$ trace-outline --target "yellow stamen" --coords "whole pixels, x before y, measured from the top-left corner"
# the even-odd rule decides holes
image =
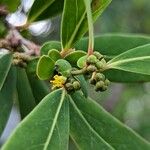
[[[53,87],[52,85],[52,89],[56,88],[60,88],[63,87],[65,83],[67,78],[63,76],[55,75],[54,78],[54,80],[51,80],[50,83],[52,83]]]

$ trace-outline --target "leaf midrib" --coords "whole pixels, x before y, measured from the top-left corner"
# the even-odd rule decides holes
[[[143,57],[130,58],[117,61],[113,62],[112,61],[114,60],[112,60],[107,63],[107,67],[110,68],[112,68],[123,63],[135,61],[142,60],[150,59],[150,56],[141,56]],[[112,62],[112,63],[111,64],[111,62]]]
[[[91,126],[84,116],[82,114],[77,106],[72,99],[72,98],[73,97],[69,96],[70,97],[70,101],[73,106],[78,113],[79,115],[83,120],[92,132],[105,144],[111,149],[114,150],[116,150],[102,138],[100,136]],[[71,137],[73,138],[72,135]]]
[[[53,134],[54,129],[58,118],[59,117],[59,113],[64,100],[65,94],[65,90],[63,90],[61,97],[60,102],[57,108],[56,113],[54,117],[54,118],[50,131],[48,135],[45,143],[44,146],[43,150],[47,150],[49,144],[52,136]]]

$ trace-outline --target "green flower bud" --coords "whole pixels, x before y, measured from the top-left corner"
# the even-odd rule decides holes
[[[105,79],[105,78],[104,74],[100,73],[96,73],[96,75],[94,77],[96,81],[104,81]]]
[[[99,58],[99,60],[103,58],[103,55],[96,51],[95,50],[93,54],[95,54],[93,55],[97,57],[98,60]]]
[[[107,79],[104,81],[106,86],[109,86],[110,85],[110,81]]]
[[[73,86],[75,90],[79,90],[80,88],[80,83],[78,81],[74,81],[73,84]]]
[[[106,84],[102,81],[100,81],[96,83],[96,91],[98,91]]]
[[[108,86],[105,85],[101,87],[100,90],[102,92],[107,90]]]
[[[87,62],[89,64],[94,64],[99,60],[95,57],[97,56],[91,55],[89,57],[88,55]]]
[[[73,84],[71,83],[66,83],[65,86],[68,91],[70,91],[74,90]]]
[[[93,65],[89,65],[87,68],[87,72],[93,72],[97,70],[97,68]]]
[[[104,68],[104,64],[100,61],[99,60],[96,64],[97,69],[103,69]]]

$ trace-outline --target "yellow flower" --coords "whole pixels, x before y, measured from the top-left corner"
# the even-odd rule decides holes
[[[63,86],[65,83],[67,78],[63,76],[55,75],[54,78],[54,80],[51,80],[50,83],[52,83],[53,87],[52,85],[52,89],[57,88],[63,87]]]

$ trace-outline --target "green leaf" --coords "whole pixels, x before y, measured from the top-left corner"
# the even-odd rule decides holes
[[[87,54],[85,52],[81,50],[77,50],[77,51],[72,52],[67,55],[66,55],[64,59],[68,61],[72,66],[77,67],[77,62],[79,58]]]
[[[55,65],[56,69],[58,72],[59,73],[64,76],[66,77],[70,76],[70,75],[72,68],[72,67],[69,62],[63,59],[60,59],[56,61]]]
[[[56,62],[57,60],[61,58],[60,52],[59,51],[55,49],[51,49],[50,51],[49,49],[48,55],[52,60]]]
[[[0,95],[0,135],[1,135],[5,127],[11,111],[13,103],[13,101],[15,97],[14,92],[15,94],[16,80],[16,74],[15,70],[16,71],[14,67],[12,67],[9,72],[5,82],[2,89],[1,88]]]
[[[40,80],[35,76],[31,75],[33,74],[27,73],[28,79],[29,80],[32,91],[33,94],[37,105],[49,92],[50,94],[50,90],[48,86],[45,82]]]
[[[79,92],[72,94],[72,97],[76,106],[80,112],[86,120],[91,126],[95,131],[100,136],[108,143],[117,150],[134,150],[132,149],[141,150],[149,150],[150,148],[150,144],[147,142],[141,137],[131,129],[123,124],[107,112],[93,100],[84,98]]]
[[[18,98],[20,110],[21,116],[22,119],[30,113],[36,105],[34,96],[33,95],[30,85],[29,81],[28,80],[27,73],[26,75],[25,69],[19,68],[18,66],[17,71],[17,88]]]
[[[117,34],[111,33],[109,34],[104,34],[100,36],[96,36],[95,39],[95,50],[98,51],[104,55],[107,60],[111,59],[120,54],[130,49],[143,45],[150,43],[150,37],[148,36],[141,35],[135,34]],[[105,71],[105,75],[113,82],[145,82],[150,81],[150,76],[146,75],[143,75],[129,72],[118,70],[113,69]],[[82,40],[77,43],[76,48],[78,49],[82,49],[87,52],[88,38],[83,38]]]
[[[72,139],[76,145],[78,149],[89,150],[97,150],[101,149],[110,150],[114,150],[110,145],[103,140],[95,130],[91,126],[87,121],[86,119],[78,108],[77,106],[71,98],[70,99],[70,130],[70,134]]]
[[[61,36],[62,45],[65,51],[66,50],[72,48],[75,43],[87,32],[88,27],[87,22],[86,11],[84,3],[84,1],[78,0],[65,0],[64,5],[63,15],[62,19]],[[95,21],[98,17],[104,10],[109,4],[112,1],[110,0],[102,0],[104,1],[98,0],[93,0],[92,3],[92,9],[93,21]]]
[[[25,150],[28,148],[34,150],[49,150],[47,149],[54,150],[67,150],[68,148],[69,132],[69,102],[64,90],[60,89],[53,92],[46,96],[32,112],[20,123],[11,136],[7,141],[2,148],[2,150]]]
[[[40,57],[39,62],[38,60],[37,68],[36,72],[38,77],[42,80],[45,80],[51,78],[53,74],[54,70],[54,64],[55,66],[54,62],[49,56],[43,55],[44,56]]]
[[[6,5],[9,11],[14,12],[12,11],[16,11],[18,6],[19,6],[20,2],[20,0],[12,0],[14,1],[10,0],[0,0],[0,5]]]
[[[62,12],[63,8],[63,6],[64,0],[48,0],[50,1],[44,0],[35,0],[31,9],[29,13],[28,18],[29,22],[37,21],[47,19],[55,16],[61,12]]]
[[[112,33],[108,34],[104,34],[99,36],[95,36],[94,42],[95,40],[94,46],[94,50],[97,51],[98,51],[106,57],[104,58],[111,59],[124,52],[130,49],[132,49],[136,47],[150,43],[150,37],[148,36],[141,35],[135,34],[121,34]],[[88,38],[83,38],[75,45],[76,49],[81,49],[85,51],[87,51],[88,47]]]
[[[0,49],[0,91],[4,83],[6,78],[11,66],[12,60],[12,55],[9,51],[4,49]]]
[[[140,83],[144,82],[149,82],[150,80],[150,76],[148,75],[139,74],[125,71],[114,69],[109,69],[111,70],[107,70],[103,72],[110,81],[113,82],[128,83],[142,82]]]
[[[149,62],[150,64],[150,44],[146,44],[148,45],[140,46],[138,47],[130,50],[119,55],[108,62],[107,65],[108,68],[114,68],[120,70],[122,70],[130,72],[143,74],[148,75],[150,75]]]
[[[61,43],[57,41],[51,41],[46,43],[41,47],[40,54],[43,55],[47,55],[49,51],[49,50],[54,49],[56,49],[60,51],[61,49]]]

